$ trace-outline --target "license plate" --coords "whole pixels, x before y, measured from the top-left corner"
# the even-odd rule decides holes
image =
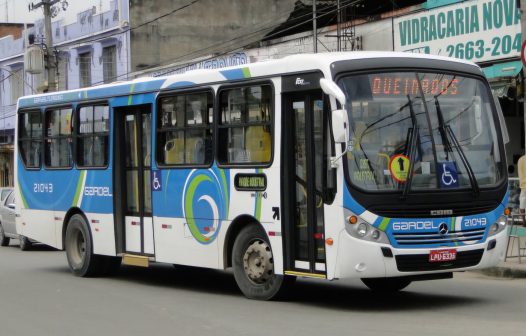
[[[456,260],[456,256],[457,252],[456,249],[446,249],[444,250],[434,250],[430,251],[429,258],[429,262],[443,262],[452,261]]]

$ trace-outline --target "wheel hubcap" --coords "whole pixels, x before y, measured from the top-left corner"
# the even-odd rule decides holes
[[[265,242],[261,240],[256,240],[250,244],[245,253],[243,259],[243,264],[245,272],[249,280],[257,284],[262,284],[269,280],[273,274],[273,260],[270,246]]]

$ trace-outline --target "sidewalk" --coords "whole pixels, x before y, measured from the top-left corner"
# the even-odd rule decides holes
[[[498,266],[490,268],[474,271],[488,276],[504,278],[522,278],[526,279],[526,255],[521,258],[522,263],[519,263],[518,257],[508,258],[505,262],[501,262]]]
[[[494,267],[486,269],[475,271],[481,274],[494,277],[507,278],[526,278],[526,254],[524,250],[526,246],[526,228],[519,226],[513,226],[510,231],[515,235],[518,235],[518,238],[508,242],[508,252],[507,250],[508,256],[514,256],[516,257],[508,257],[507,260]],[[521,263],[519,263],[519,259],[516,255],[521,252]],[[522,249],[517,250],[517,246]]]

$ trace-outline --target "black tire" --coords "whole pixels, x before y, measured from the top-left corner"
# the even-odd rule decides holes
[[[389,278],[366,278],[360,279],[370,290],[381,293],[394,293],[402,290],[411,284],[411,280],[403,277],[393,277]]]
[[[1,224],[0,225],[0,246],[4,246],[4,247],[9,245],[10,239],[10,238],[5,236],[5,233],[3,228]]]
[[[97,276],[107,272],[111,266],[108,261],[110,257],[106,257],[93,254],[93,245],[91,235],[87,223],[83,216],[76,214],[71,217],[66,230],[65,245],[67,259],[70,270],[75,275],[81,277],[88,277]]]
[[[264,300],[278,299],[283,297],[294,282],[295,277],[284,276],[275,274],[272,253],[268,239],[265,233],[258,224],[250,224],[241,230],[235,240],[232,253],[232,263],[234,276],[238,286],[244,295],[249,299]]]
[[[19,244],[20,250],[25,251],[31,250],[32,244],[27,237],[21,235],[17,238],[19,239]]]

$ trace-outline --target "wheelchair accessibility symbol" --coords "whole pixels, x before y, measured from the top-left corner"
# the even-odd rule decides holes
[[[437,174],[439,178],[439,183],[441,188],[450,188],[459,186],[458,175],[456,166],[454,162],[439,162],[437,169]]]
[[[151,183],[153,191],[161,191],[162,189],[162,176],[160,171],[158,170],[153,170],[152,172],[151,179]]]

